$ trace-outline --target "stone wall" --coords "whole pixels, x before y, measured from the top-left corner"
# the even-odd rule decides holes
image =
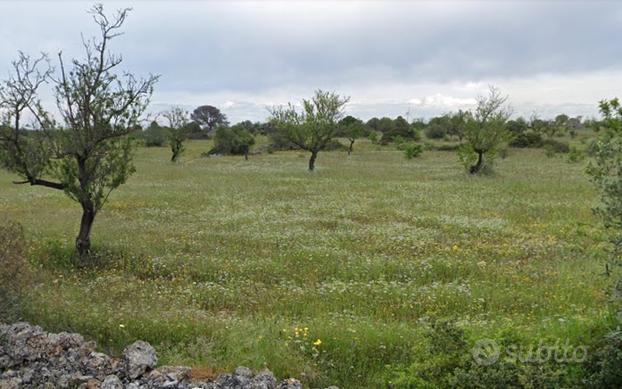
[[[64,332],[56,334],[44,332],[39,326],[34,326],[27,323],[17,323],[10,325],[0,325],[0,389],[25,388],[48,388],[131,389],[166,388],[253,389],[294,389],[301,388],[300,381],[291,378],[278,382],[272,373],[267,369],[256,373],[245,367],[238,367],[230,374],[223,374],[210,381],[199,381],[191,379],[191,368],[183,366],[165,366],[157,367],[157,356],[154,348],[148,342],[138,341],[126,347],[121,358],[115,358],[96,351],[94,343],[85,341],[82,335]]]

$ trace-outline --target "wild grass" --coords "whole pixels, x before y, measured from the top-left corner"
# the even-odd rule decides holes
[[[241,365],[257,368],[267,366],[279,376],[299,376],[311,388],[336,384],[344,388],[372,386],[394,365],[409,363],[423,325],[433,318],[453,318],[475,337],[493,337],[509,327],[533,339],[540,337],[579,340],[607,311],[602,261],[601,232],[591,210],[595,195],[585,175],[583,163],[568,164],[561,158],[548,159],[540,149],[510,150],[507,159],[499,159],[494,176],[470,177],[463,171],[454,152],[428,151],[415,160],[406,160],[400,151],[359,140],[351,157],[344,152],[324,152],[319,155],[316,173],[306,172],[307,153],[287,152],[239,157],[200,158],[210,147],[207,141],[193,141],[179,164],[169,163],[168,148],[139,148],[136,158],[137,173],[113,195],[95,222],[92,238],[100,261],[92,268],[73,269],[68,261],[80,216],[79,208],[61,193],[47,189],[12,185],[13,176],[0,172],[0,218],[22,222],[29,238],[28,253],[39,274],[25,311],[26,318],[51,330],[76,330],[96,340],[104,350],[115,352],[139,337],[155,344],[163,363],[188,364],[218,371]]]

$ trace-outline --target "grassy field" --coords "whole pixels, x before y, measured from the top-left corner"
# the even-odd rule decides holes
[[[217,372],[241,365],[257,368],[267,366],[279,376],[296,376],[313,388],[335,383],[343,388],[373,386],[394,366],[408,364],[426,321],[435,318],[454,318],[473,338],[492,337],[509,327],[531,338],[579,339],[607,310],[598,224],[590,209],[596,196],[584,173],[584,164],[569,164],[561,158],[546,158],[542,150],[511,150],[492,177],[468,177],[452,152],[430,151],[409,162],[398,151],[361,142],[349,158],[344,152],[321,152],[315,174],[306,172],[307,153],[289,152],[252,156],[248,162],[239,157],[200,158],[200,153],[209,149],[207,142],[191,141],[181,163],[170,164],[168,148],[137,149],[135,176],[113,194],[96,221],[92,238],[103,259],[97,268],[73,270],[66,264],[79,223],[79,207],[57,190],[11,185],[12,175],[0,172],[0,219],[20,221],[27,231],[30,257],[37,266],[38,279],[27,307],[27,319],[51,330],[74,330],[93,338],[104,350],[115,352],[137,338],[154,343],[164,364],[186,364]]]

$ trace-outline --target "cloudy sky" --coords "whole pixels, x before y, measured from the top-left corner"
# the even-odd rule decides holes
[[[123,35],[113,41],[112,50],[124,55],[124,68],[137,74],[156,73],[162,76],[154,95],[151,111],[163,110],[171,105],[180,105],[190,109],[202,104],[218,105],[232,121],[265,119],[268,106],[299,100],[320,87],[351,96],[348,112],[360,117],[408,115],[412,119],[470,107],[475,97],[485,92],[490,83],[509,95],[515,114],[529,116],[534,112],[545,118],[563,112],[573,115],[595,116],[597,100],[622,94],[622,1],[543,1],[428,2],[418,1],[249,1],[147,1],[103,2],[107,10],[133,7]],[[53,54],[61,50],[68,56],[80,56],[81,33],[90,36],[97,32],[86,11],[92,2],[22,1],[18,2],[0,1],[0,74],[6,75],[11,61],[19,49],[34,54],[43,51]]]

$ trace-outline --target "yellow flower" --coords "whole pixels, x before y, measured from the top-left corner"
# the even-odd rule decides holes
[[[119,324],[120,329],[121,328],[125,328],[125,325],[123,324]]]
[[[452,250],[454,251],[458,251],[459,250],[459,246],[455,244],[452,246]]]
[[[322,344],[320,343],[322,343],[320,339],[317,339],[317,340],[313,342],[314,347],[315,346],[318,346]]]

